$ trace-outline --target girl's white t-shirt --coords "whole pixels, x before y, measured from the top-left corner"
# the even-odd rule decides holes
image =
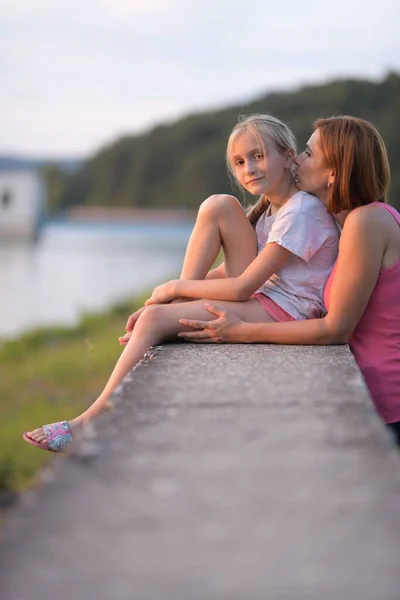
[[[327,211],[325,206],[318,198],[300,190],[292,196],[277,213],[269,216],[265,213],[259,218],[255,228],[258,242],[258,254],[263,250],[266,244],[275,242],[293,253],[284,266],[267,280],[257,291],[267,296],[297,320],[322,317],[326,312],[322,299],[324,285],[334,265],[338,253],[339,229],[335,220]]]

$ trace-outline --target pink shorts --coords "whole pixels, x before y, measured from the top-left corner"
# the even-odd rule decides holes
[[[251,296],[259,302],[262,307],[271,317],[273,319],[278,322],[293,321],[296,319],[285,311],[276,303],[269,297],[261,293],[256,293]]]

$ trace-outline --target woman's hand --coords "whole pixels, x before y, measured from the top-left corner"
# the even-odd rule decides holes
[[[242,330],[242,326],[244,322],[232,313],[228,311],[223,310],[216,305],[205,303],[205,306],[209,312],[219,317],[212,321],[202,321],[196,320],[180,319],[179,323],[183,325],[198,330],[191,332],[182,332],[177,335],[190,342],[207,343],[242,343],[245,341]]]
[[[180,280],[172,280],[154,288],[151,296],[145,303],[146,306],[153,304],[163,304],[168,303],[172,300],[179,296],[178,287]]]

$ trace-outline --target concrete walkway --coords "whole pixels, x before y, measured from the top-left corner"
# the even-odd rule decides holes
[[[261,345],[205,346],[178,344],[164,347],[138,367],[117,397],[115,408],[97,423],[97,439],[83,439],[73,457],[55,457],[53,471],[36,491],[26,495],[9,520],[0,547],[0,600],[200,600],[400,600],[400,455],[375,412],[360,375],[347,347],[290,347]]]

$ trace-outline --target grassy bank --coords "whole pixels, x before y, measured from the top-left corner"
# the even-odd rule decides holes
[[[85,316],[76,328],[62,327],[40,329],[29,332],[17,340],[4,343],[0,348],[0,494],[12,490],[20,490],[30,481],[41,466],[51,458],[51,454],[37,450],[22,441],[21,433],[49,422],[71,418],[93,401],[104,385],[121,351],[117,338],[124,332],[127,316],[142,305],[148,294],[130,303],[122,304],[105,313]]]

